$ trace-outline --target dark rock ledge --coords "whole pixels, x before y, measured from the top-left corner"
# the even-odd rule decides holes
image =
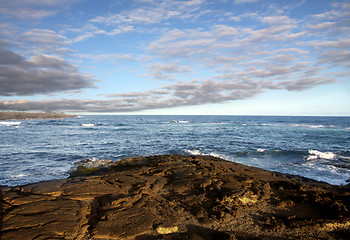
[[[1,239],[144,239],[319,239],[350,239],[350,192],[348,187],[334,186],[309,180],[304,178],[271,172],[211,157],[166,155],[158,156],[128,158],[113,164],[107,171],[96,172],[92,175],[73,177],[63,180],[49,181],[18,187],[1,189]]]

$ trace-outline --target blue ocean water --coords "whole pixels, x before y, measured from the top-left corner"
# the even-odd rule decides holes
[[[103,116],[85,116],[56,120],[0,121],[0,185],[6,185],[11,186],[67,177],[71,168],[80,161],[89,158],[95,161],[101,159],[109,159],[114,161],[131,156],[143,156],[163,154],[182,154],[211,155],[220,157],[224,159],[279,172],[299,175],[313,179],[339,185],[345,184],[350,177],[350,117],[286,117],[264,116]]]

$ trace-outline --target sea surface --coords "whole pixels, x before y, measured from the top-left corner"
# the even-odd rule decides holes
[[[92,163],[102,159],[109,159],[115,161],[128,157],[168,154],[209,155],[220,157],[224,159],[279,172],[299,175],[305,177],[338,185],[346,184],[350,177],[350,117],[287,117],[265,116],[111,116],[88,116],[55,120],[39,120],[5,121],[0,122],[0,185],[12,186],[31,183],[46,180],[67,178],[70,171],[82,161],[89,158]]]

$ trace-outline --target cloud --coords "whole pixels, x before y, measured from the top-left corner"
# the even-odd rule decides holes
[[[339,40],[325,41],[313,41],[309,44],[313,46],[315,52],[317,52],[320,57],[319,63],[322,64],[327,64],[334,67],[337,66],[350,67],[350,50],[349,52],[350,44],[350,39],[337,39]]]
[[[132,31],[146,36],[138,47],[139,53],[132,52],[97,54],[75,54],[79,56],[97,61],[136,61],[146,67],[146,72],[137,76],[164,81],[157,83],[158,88],[146,91],[102,95],[105,100],[83,99],[63,99],[39,101],[17,100],[0,101],[0,110],[54,110],[84,112],[122,112],[216,103],[248,98],[272,89],[282,89],[290,91],[301,91],[312,87],[337,81],[337,75],[346,78],[350,60],[346,6],[339,4],[336,9],[322,15],[307,17],[301,20],[296,20],[286,15],[285,8],[270,15],[266,13],[250,12],[232,18],[232,14],[222,14],[218,9],[215,13],[215,18],[220,15],[220,20],[205,19],[205,23],[196,28],[180,28],[182,21],[199,23],[196,18],[211,13],[202,9],[207,3],[203,0],[180,1],[176,0],[142,0],[129,3],[135,8],[120,11],[107,15],[96,16],[81,28],[66,29],[59,34],[52,30],[35,28],[19,34],[23,45],[29,44],[38,51],[14,52],[4,42],[0,51],[0,96],[22,96],[78,90],[94,86],[94,80],[78,71],[77,67],[56,55],[49,54],[64,46],[91,38],[97,35],[113,36]],[[240,4],[258,2],[255,0],[236,0],[229,3]],[[250,17],[247,26],[232,21]],[[72,33],[73,37],[67,39],[63,33]],[[178,28],[171,28],[174,21]],[[15,31],[7,24],[6,29]],[[48,4],[46,9],[54,10]]]
[[[98,112],[128,112],[149,109],[156,109],[198,105],[210,103],[220,103],[235,100],[249,98],[270,89],[285,89],[291,91],[301,91],[316,85],[334,82],[334,79],[327,77],[306,76],[306,72],[302,72],[303,67],[299,66],[301,73],[298,79],[286,77],[282,79],[257,79],[246,75],[246,78],[240,77],[234,74],[230,74],[218,76],[213,76],[213,79],[205,80],[199,80],[187,82],[178,82],[173,84],[169,84],[154,90],[138,92],[134,92],[108,95],[110,99],[104,100],[87,100],[69,99],[38,101],[17,100],[7,101],[0,101],[0,110],[34,110],[53,111]],[[270,75],[285,74],[288,72],[283,72]],[[272,72],[279,70],[270,70]]]
[[[31,57],[27,59],[20,54],[0,46],[0,95],[5,96],[23,96],[39,94],[48,94],[52,93],[76,90],[80,90],[85,88],[94,87],[94,80],[89,76],[84,75],[78,71],[77,67],[56,56],[40,55],[31,56]]]
[[[10,1],[0,1],[0,13],[4,16],[12,18],[27,20],[34,20],[54,15],[61,9],[68,8],[66,7],[78,0],[68,1],[70,0],[51,0],[47,1],[37,0],[12,0]]]
[[[76,28],[69,28],[64,31],[68,32],[72,32],[77,35],[69,40],[68,43],[71,43],[69,44],[80,42],[96,36],[97,35],[103,35],[112,36],[125,33],[134,31],[135,30],[133,26],[127,25],[120,25],[107,30],[100,29],[100,28],[90,23],[88,23],[83,27],[78,29]]]
[[[253,88],[245,83],[230,83],[216,82],[210,81],[186,83],[181,83],[164,86],[161,89],[143,92],[114,95],[118,99],[100,100],[88,100],[66,99],[46,101],[28,101],[24,100],[0,101],[0,110],[40,110],[49,111],[53,110],[98,112],[127,112],[148,109],[195,105],[246,98],[255,94],[260,91],[259,87]],[[244,90],[251,89],[248,91]]]
[[[216,25],[214,28],[213,35],[217,36],[218,37],[227,37],[237,35],[239,33],[237,29],[231,26],[223,25]]]
[[[179,62],[166,63],[157,62],[149,64],[148,69],[150,73],[149,75],[153,78],[159,80],[173,80],[175,79],[174,75],[177,74],[186,73],[192,71],[191,67],[189,66],[181,66],[180,67]]]
[[[203,67],[214,69],[219,68],[236,69],[237,65],[245,62],[252,61],[262,49],[266,49],[265,53],[266,57],[271,57],[278,53],[271,52],[271,48],[276,49],[286,49],[285,46],[289,46],[290,42],[295,40],[299,36],[290,36],[292,31],[296,26],[289,24],[275,27],[269,27],[256,30],[251,28],[237,28],[227,25],[215,25],[208,30],[199,29],[177,30],[177,29],[166,32],[159,38],[149,44],[148,49],[159,58],[166,60],[170,62],[181,60],[182,61],[190,62],[201,65]],[[284,63],[288,57],[290,61],[296,58],[295,55],[300,55],[305,54],[305,50],[294,48],[295,53],[289,53],[288,51],[284,53]],[[276,41],[272,46],[270,43],[271,41]],[[288,48],[290,52],[292,48]]]
[[[46,44],[55,45],[59,45],[63,44],[65,40],[65,36],[60,35],[53,31],[48,29],[32,29],[30,30],[25,32],[21,34],[21,36],[25,42],[32,44],[37,44],[48,45]]]
[[[284,63],[292,62],[297,60],[299,59],[295,56],[291,54],[280,54],[273,56],[269,57],[269,59],[270,59],[277,62],[286,62]]]
[[[116,26],[121,24],[136,25],[145,25],[159,23],[166,20],[173,18],[187,19],[196,17],[200,14],[198,6],[204,4],[205,0],[189,0],[185,1],[171,0],[163,1],[165,0],[160,0],[158,1],[142,1],[147,3],[147,5],[132,9],[123,11],[120,13],[113,14],[106,16],[98,16],[90,20],[91,23],[103,24],[107,26]],[[198,12],[195,14],[193,13]]]
[[[311,29],[316,30],[323,30],[328,29],[336,25],[336,22],[322,22],[324,23],[319,23],[307,26]]]
[[[73,51],[65,47],[69,43],[65,36],[58,34],[54,31],[47,29],[31,29],[20,34],[21,39],[16,42],[21,46],[22,49],[27,46],[28,46],[27,52],[28,51],[36,54],[40,53],[49,54],[53,54],[63,56]]]
[[[53,15],[57,12],[56,11],[48,10],[37,9],[25,8],[17,8],[14,12],[13,10],[9,11],[5,8],[0,8],[0,13],[14,18],[25,19],[37,19]]]
[[[79,54],[79,57],[83,59],[84,58],[91,60],[94,62],[109,61],[115,62],[120,61],[138,61],[140,57],[136,57],[131,54],[110,53],[105,53],[103,54]]]
[[[5,22],[0,22],[0,27],[1,31],[0,32],[0,36],[4,37],[8,37],[14,35],[16,32],[16,28],[13,24]]]
[[[261,0],[234,0],[234,3],[237,4],[252,3],[260,1]]]
[[[4,31],[2,32],[3,38],[0,43],[0,46],[4,46],[5,43],[9,47],[15,48],[22,52],[23,55],[44,54],[52,54],[62,56],[66,56],[73,51],[67,47],[69,43],[68,39],[63,35],[49,29],[41,29],[37,28],[29,29],[23,31],[17,26],[10,24],[1,24],[0,22],[0,27],[4,27]]]
[[[275,15],[277,16],[269,16],[263,17],[261,18],[261,22],[272,25],[290,24],[295,23],[296,21],[287,16],[279,15]]]
[[[329,83],[336,82],[336,80],[331,78],[323,77],[309,77],[307,78],[299,78],[298,81],[293,81],[287,80],[289,81],[284,81],[280,84],[282,85],[284,89],[286,89],[290,91],[299,91],[303,90],[308,89],[314,86]]]

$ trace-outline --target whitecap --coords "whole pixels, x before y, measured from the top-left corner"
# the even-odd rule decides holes
[[[190,155],[204,155],[204,153],[203,153],[199,150],[184,150],[184,152]]]
[[[17,126],[21,124],[21,122],[13,122],[7,121],[3,121],[1,122],[0,123],[1,125],[10,126]]]
[[[85,124],[80,124],[84,127],[92,127],[96,125],[91,123],[87,123]]]
[[[27,176],[27,175],[28,174],[21,173],[17,174],[9,175],[9,177],[14,178],[21,178]]]
[[[323,159],[332,160],[336,158],[337,156],[338,155],[332,152],[322,152],[315,150],[310,150],[308,151],[309,153],[309,157],[308,155],[307,160]]]
[[[258,150],[256,151],[261,153],[266,151],[266,149],[259,148],[260,149],[256,149]]]
[[[184,152],[190,155],[203,156],[210,156],[220,158],[227,160],[231,159],[227,156],[223,154],[215,153],[216,152],[206,153],[202,152],[199,150],[184,150]]]
[[[176,120],[172,120],[172,121],[169,122],[171,123],[189,123],[189,121]]]
[[[308,124],[291,124],[290,126],[294,127],[298,127],[313,128],[332,128],[337,126],[334,125],[326,125],[318,124],[320,125]]]
[[[324,128],[327,126],[323,125],[308,125],[308,127],[313,128]]]

